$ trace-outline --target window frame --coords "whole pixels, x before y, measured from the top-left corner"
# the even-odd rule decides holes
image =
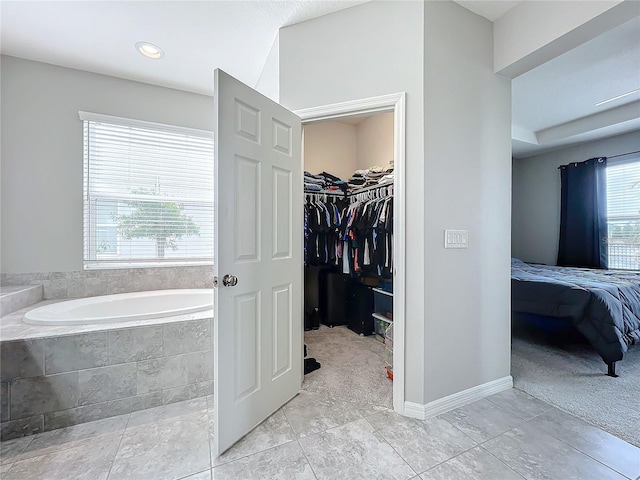
[[[612,194],[608,176],[609,172],[608,169],[612,167],[619,167],[628,164],[637,164],[640,170],[640,152],[634,152],[632,156],[624,155],[625,158],[607,159],[607,208],[606,217],[608,234],[607,235],[607,239],[608,268],[613,270],[636,271],[640,271],[640,261],[637,262],[639,268],[627,268],[611,265],[611,259],[617,256],[611,255],[611,239],[612,223],[623,221],[634,221],[640,223],[640,212],[634,215],[610,215],[609,212],[610,195]],[[640,235],[638,241],[632,244],[640,251]],[[639,196],[640,194],[640,187],[639,189]]]
[[[121,203],[142,198],[135,193],[127,194],[92,193],[90,186],[92,178],[90,174],[91,164],[90,159],[89,132],[91,122],[113,125],[119,127],[127,127],[151,130],[157,133],[177,134],[211,140],[211,172],[214,172],[214,148],[213,143],[214,133],[211,131],[158,123],[81,111],[79,111],[79,117],[83,124],[83,270],[93,270],[123,268],[138,268],[213,265],[213,234],[214,228],[213,221],[214,193],[212,187],[209,199],[199,198],[200,199],[172,197],[144,197],[145,200],[154,201],[178,202],[182,205],[187,205],[210,208],[212,212],[211,233],[211,256],[152,258],[121,257],[121,241],[116,241],[116,254],[107,254],[107,258],[98,258],[97,246],[98,210],[97,205],[99,201],[116,202],[116,209],[120,209]],[[121,238],[118,232],[117,239]]]

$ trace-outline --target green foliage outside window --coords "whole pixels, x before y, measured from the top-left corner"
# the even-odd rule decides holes
[[[125,239],[146,238],[155,240],[157,258],[164,258],[166,249],[170,248],[174,250],[178,249],[176,241],[183,237],[200,235],[199,227],[185,212],[184,206],[178,203],[158,200],[130,200],[125,203],[133,210],[130,214],[116,215],[112,216],[117,225],[119,234]],[[133,193],[155,196],[155,192],[151,192],[144,190],[140,190]]]

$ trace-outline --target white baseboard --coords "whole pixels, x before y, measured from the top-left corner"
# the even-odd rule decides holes
[[[404,414],[406,416],[423,420],[452,410],[494,394],[509,389],[513,387],[513,379],[510,375],[481,385],[479,385],[471,388],[425,404],[421,404],[405,401]]]

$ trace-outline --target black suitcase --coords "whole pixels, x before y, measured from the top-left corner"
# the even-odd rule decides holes
[[[312,266],[304,266],[304,330],[307,331],[314,329],[318,329],[320,324],[319,311],[319,288],[319,277],[322,267]]]
[[[353,281],[350,286],[349,290],[348,299],[347,312],[349,320],[348,327],[353,331],[361,335],[371,335],[375,333],[375,328],[372,314],[374,310],[374,297],[373,290],[366,285]]]
[[[351,280],[349,276],[341,273],[326,271],[322,271],[319,276],[320,292],[320,299],[319,307],[320,321],[324,324],[331,327],[339,325],[348,325],[347,308],[347,303],[348,287]]]

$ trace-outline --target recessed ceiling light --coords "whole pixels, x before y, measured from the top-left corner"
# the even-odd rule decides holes
[[[159,47],[155,45],[148,42],[138,42],[135,46],[138,51],[143,55],[150,58],[154,59],[158,59],[163,58],[164,54],[163,50]]]
[[[594,106],[599,106],[606,103],[631,95],[635,93],[640,92],[640,88],[633,90],[602,101],[595,104]]]

